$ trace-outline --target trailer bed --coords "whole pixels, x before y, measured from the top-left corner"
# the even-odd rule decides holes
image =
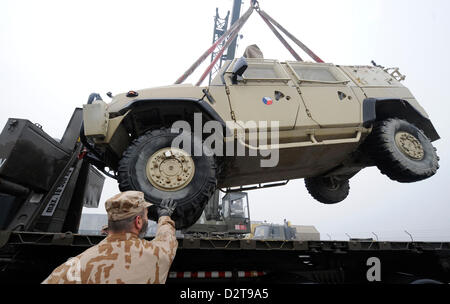
[[[180,238],[178,250],[168,278],[168,283],[198,282],[202,283],[235,282],[290,283],[369,283],[367,274],[372,265],[368,263],[370,258],[380,259],[381,282],[398,283],[409,283],[426,279],[450,283],[450,242],[414,242],[338,241],[274,241],[234,239]],[[39,283],[49,275],[54,268],[101,241],[105,237],[98,235],[84,235],[68,233],[55,233],[0,231],[0,278],[9,282],[32,283]]]

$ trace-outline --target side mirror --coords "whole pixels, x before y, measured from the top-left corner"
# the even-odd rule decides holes
[[[246,57],[241,57],[241,58],[237,60],[234,66],[232,71],[232,75],[231,79],[233,84],[237,84],[237,78],[238,76],[242,76],[248,67],[248,64],[245,58]]]

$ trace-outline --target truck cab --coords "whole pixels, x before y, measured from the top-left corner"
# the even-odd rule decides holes
[[[198,221],[193,225],[182,231],[186,235],[200,235],[228,237],[243,237],[250,232],[250,214],[248,198],[248,194],[244,192],[229,192],[220,199],[220,191],[217,191],[212,197],[205,208],[205,209]]]
[[[253,239],[260,240],[271,240],[276,241],[283,240],[281,241],[296,240],[296,230],[292,227],[285,221],[284,225],[270,224],[262,224],[255,227],[254,235]]]

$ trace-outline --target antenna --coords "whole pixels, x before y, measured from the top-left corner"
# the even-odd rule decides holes
[[[403,231],[406,233],[410,236],[412,242],[414,242],[413,237],[407,230]]]
[[[373,236],[374,234],[377,240],[378,242],[379,240],[379,239],[377,235],[378,234],[376,234],[373,232],[372,231]]]

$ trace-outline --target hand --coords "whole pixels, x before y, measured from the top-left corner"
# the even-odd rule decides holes
[[[163,199],[158,207],[157,206],[158,217],[167,216],[171,216],[176,208],[177,203],[172,199],[170,198],[166,198],[164,199]]]

